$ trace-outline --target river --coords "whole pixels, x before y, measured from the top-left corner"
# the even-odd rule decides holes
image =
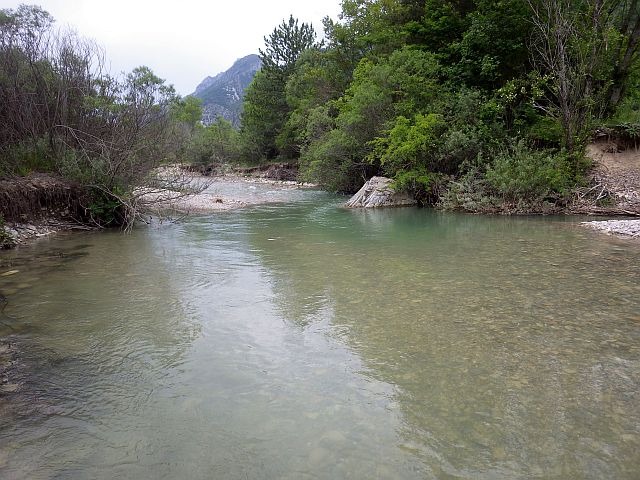
[[[0,256],[2,271],[19,271],[0,278],[0,289],[10,301],[0,316],[0,333],[18,353],[0,390],[0,479],[342,479],[637,479],[640,461],[640,243],[606,236],[577,226],[575,218],[488,217],[435,212],[428,209],[353,211],[340,208],[343,198],[310,190],[293,192],[281,203],[188,218],[181,222],[135,229],[131,234],[107,232],[60,235]]]

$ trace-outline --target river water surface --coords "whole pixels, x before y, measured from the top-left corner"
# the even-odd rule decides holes
[[[19,270],[0,279],[0,291],[10,300],[0,317],[0,333],[17,353],[0,386],[0,478],[5,479],[504,479],[638,479],[640,467],[640,244],[578,228],[576,219],[486,217],[439,213],[424,209],[349,211],[339,207],[344,199],[313,191],[291,191],[286,202],[190,218],[181,223],[136,229],[133,233],[106,232],[58,236],[1,256],[1,272]]]

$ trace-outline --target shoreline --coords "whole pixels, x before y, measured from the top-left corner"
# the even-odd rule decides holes
[[[187,176],[189,181],[195,183],[196,189],[204,187],[202,191],[194,193],[185,193],[173,190],[153,190],[148,187],[140,187],[136,191],[143,209],[151,215],[163,215],[170,211],[182,215],[202,214],[220,212],[246,208],[271,202],[260,199],[248,199],[241,200],[228,195],[208,192],[205,190],[218,183],[256,185],[272,185],[283,190],[309,189],[318,188],[315,184],[303,183],[299,182],[233,174],[221,174],[213,176],[208,176],[190,172]],[[28,218],[23,222],[7,221],[4,226],[0,226],[0,241],[4,230],[5,238],[9,236],[9,243],[5,245],[0,245],[0,251],[28,245],[42,238],[57,234],[76,230],[87,231],[97,230],[99,228],[90,226],[69,220],[60,219],[57,215],[51,214],[36,218]]]
[[[631,219],[613,220],[598,220],[581,222],[580,225],[584,227],[592,229],[599,232],[615,236],[621,238],[636,239],[640,239],[640,219]]]
[[[223,184],[270,185],[280,190],[317,189],[319,185],[288,180],[283,180],[239,173],[220,173],[209,175],[191,171],[187,172],[179,167],[171,166],[162,168],[161,175],[171,174],[179,169],[184,178],[195,187],[196,192],[182,192],[175,190],[153,190],[148,187],[139,187],[136,192],[142,209],[152,216],[163,216],[170,212],[181,215],[203,214],[235,210],[274,202],[274,200],[257,197],[234,195],[212,191],[206,191],[218,183]],[[27,219],[23,222],[7,222],[4,226],[5,238],[9,237],[10,242],[2,247],[8,249],[27,245],[41,238],[75,230],[96,230],[97,228],[53,216]],[[592,220],[580,222],[580,226],[623,238],[640,238],[640,219],[627,219]],[[566,216],[593,215],[597,217],[616,216],[624,214],[615,207],[603,208],[581,206],[581,208],[570,207],[553,212],[511,212],[506,215],[535,215],[556,214]],[[495,212],[484,212],[484,214],[495,214]],[[627,215],[636,212],[623,212]],[[474,212],[473,214],[483,214],[483,212]],[[2,240],[2,231],[0,231],[0,240]]]
[[[154,192],[146,192],[144,187],[139,190],[141,202],[146,210],[156,214],[169,210],[188,215],[210,213],[240,209],[274,202],[263,199],[249,198],[240,199],[223,193],[213,192],[206,192],[209,188],[214,187],[217,183],[255,185],[271,185],[281,190],[317,189],[318,185],[287,180],[279,180],[260,177],[233,175],[221,175],[209,176],[191,173],[188,178],[203,190],[195,193],[186,193],[170,190]]]

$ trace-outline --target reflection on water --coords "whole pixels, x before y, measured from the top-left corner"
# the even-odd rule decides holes
[[[19,353],[9,381],[20,388],[0,394],[0,477],[5,478],[583,478],[636,478],[640,457],[640,245],[575,228],[575,220],[482,217],[433,213],[427,210],[346,211],[331,196],[309,191],[295,193],[297,202],[190,219],[184,224],[136,231],[129,236],[111,232],[63,237],[0,257],[3,271],[19,270],[0,279],[0,290],[9,300],[0,327]]]

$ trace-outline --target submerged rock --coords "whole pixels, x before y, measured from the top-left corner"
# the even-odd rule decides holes
[[[385,177],[373,177],[363,185],[363,187],[344,205],[349,208],[368,208],[391,207],[413,206],[417,204],[416,200],[406,193],[396,192],[391,186],[392,180]]]

